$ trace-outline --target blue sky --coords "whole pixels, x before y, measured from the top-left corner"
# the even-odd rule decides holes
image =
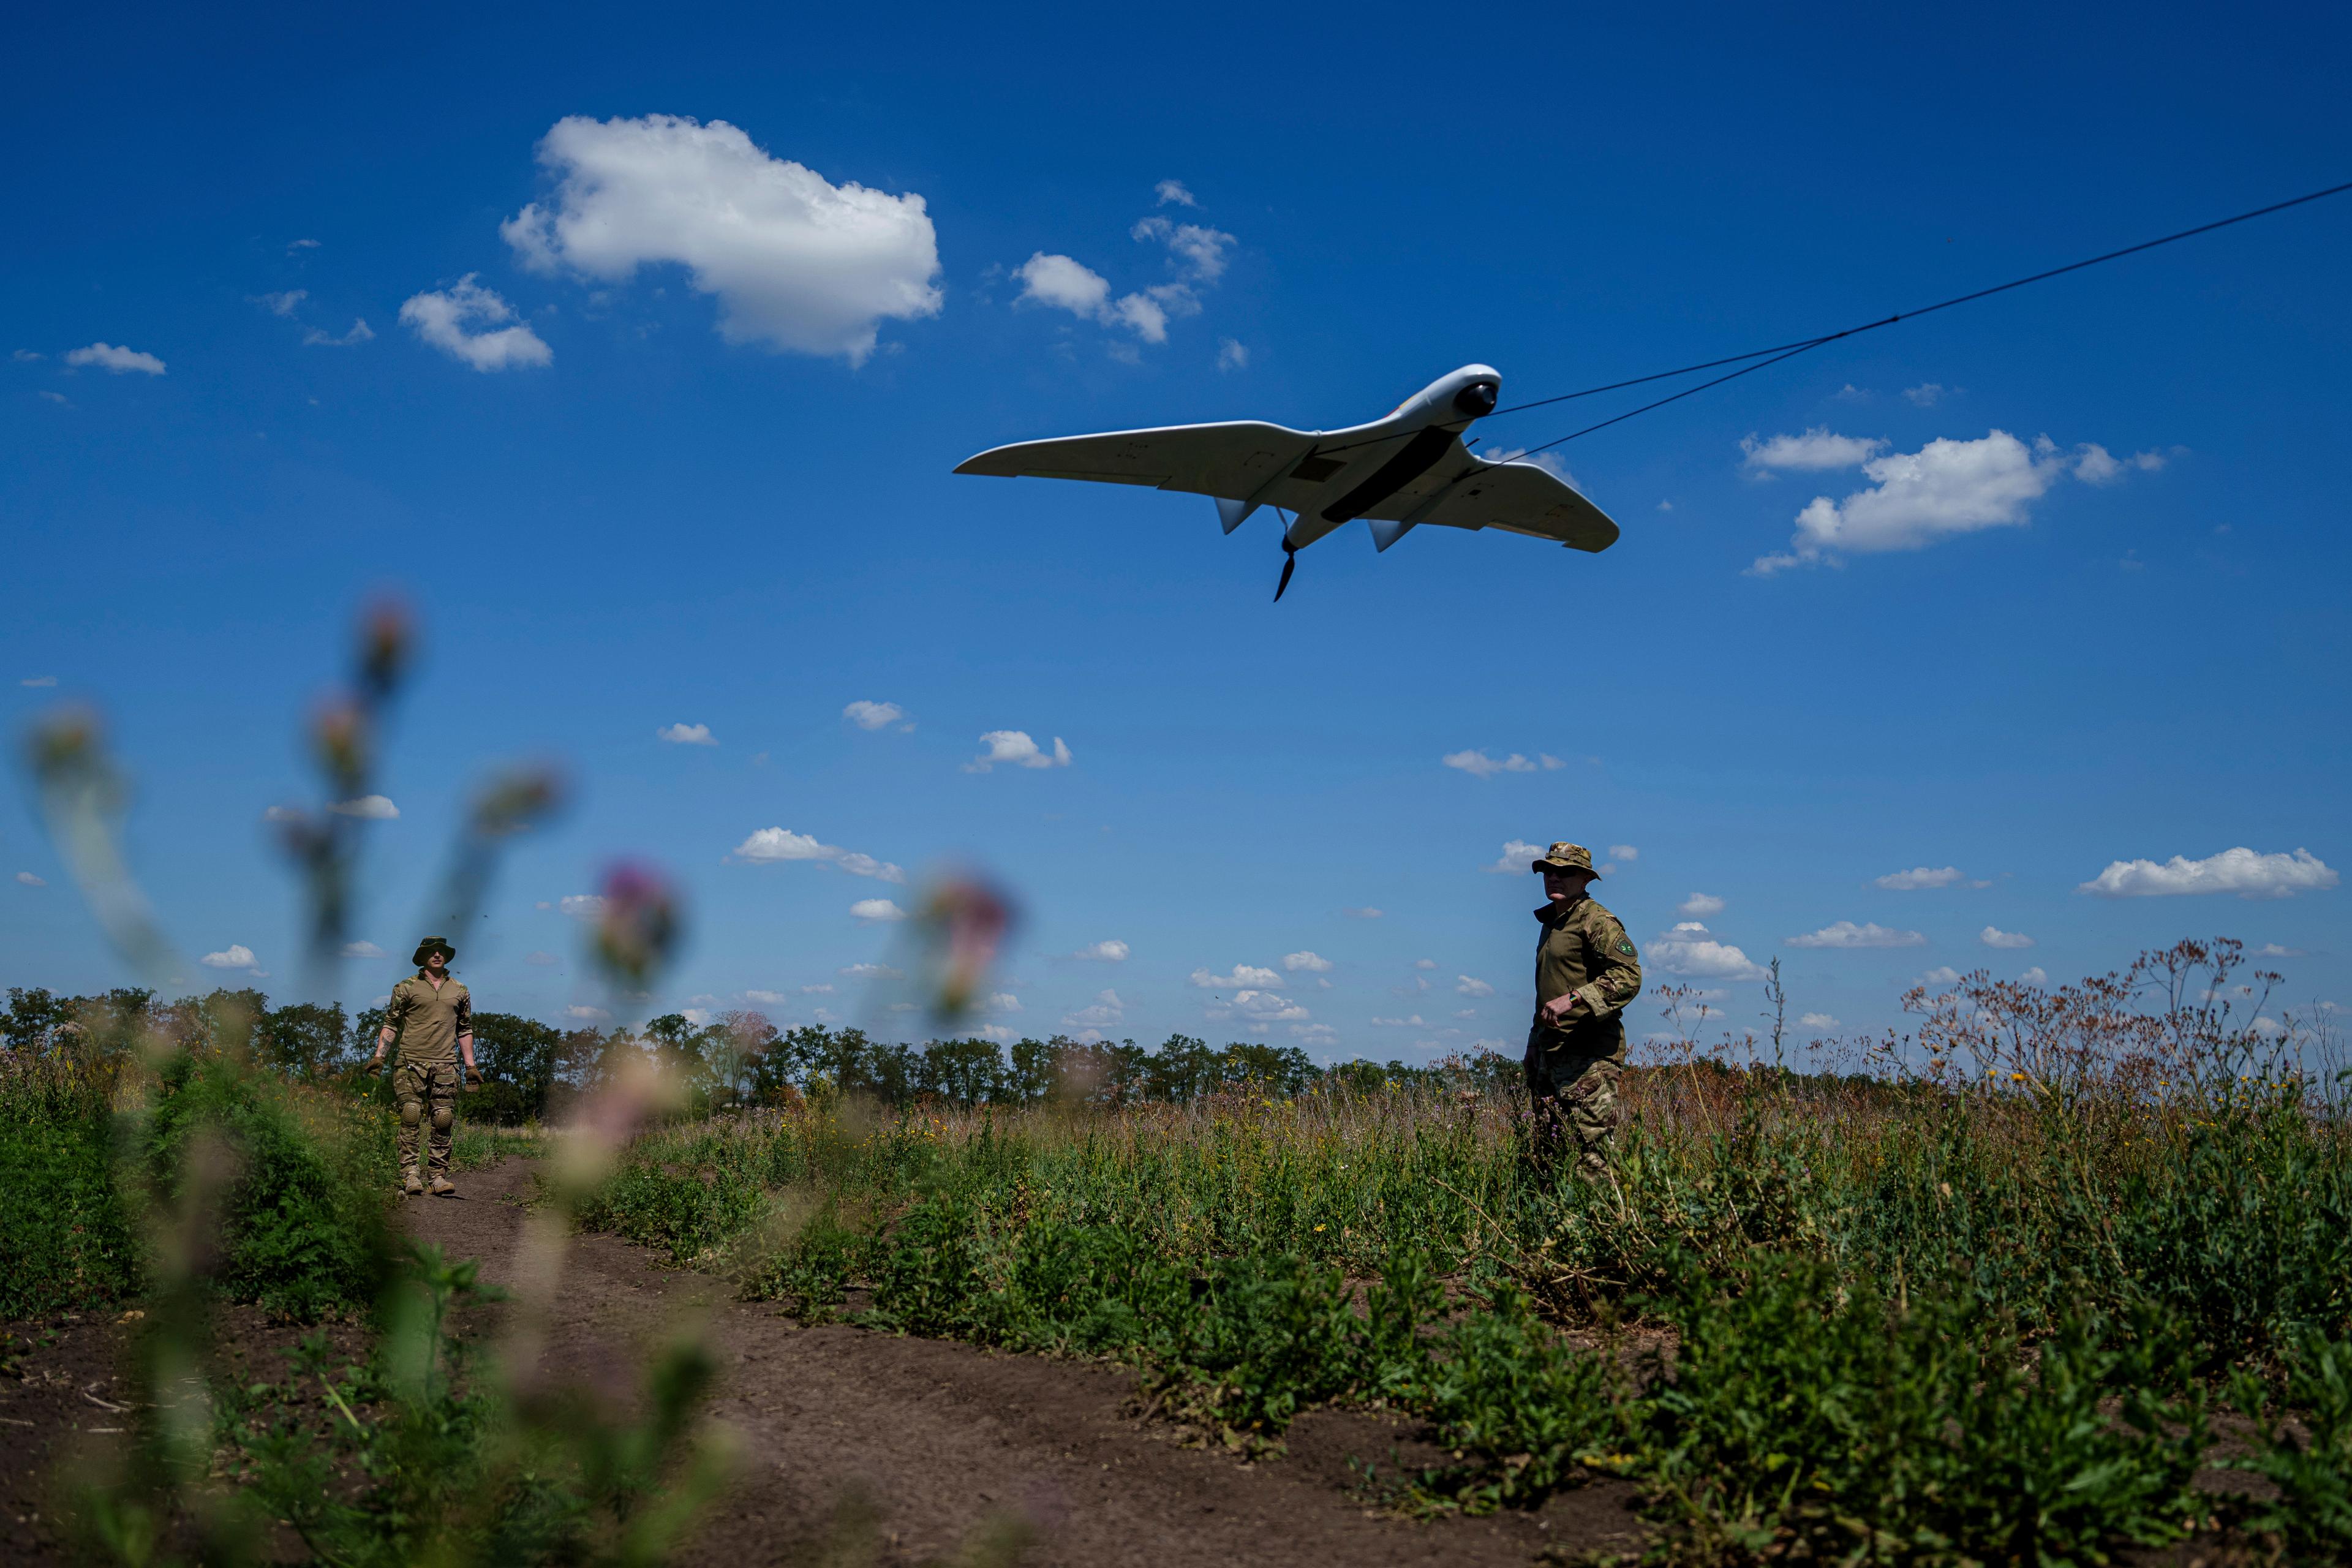
[[[0,386],[0,672],[12,730],[64,700],[99,707],[140,782],[131,840],[190,979],[289,988],[299,969],[292,883],[261,828],[268,806],[316,797],[298,739],[365,598],[389,589],[416,607],[427,657],[395,730],[359,931],[395,961],[350,960],[340,994],[360,1005],[389,987],[468,789],[502,758],[563,758],[577,808],[512,858],[460,964],[483,1005],[556,1018],[602,1005],[563,907],[624,853],[664,864],[687,893],[694,935],[667,1002],[855,1021],[895,932],[851,906],[910,901],[933,867],[983,866],[1026,911],[992,1027],[1298,1042],[1318,1056],[1414,1057],[1524,1033],[1535,881],[1486,870],[1511,843],[1578,838],[1615,866],[1600,890],[1650,957],[1744,1023],[1760,1004],[1753,966],[1781,956],[1793,1007],[1849,1033],[1896,1022],[1901,989],[1938,968],[2080,976],[2185,934],[2276,947],[2289,1005],[2347,999],[2346,500],[2348,196],[1832,347],[1559,448],[1569,471],[1625,531],[1600,557],[1508,536],[1424,529],[1381,557],[1354,525],[1307,552],[1279,607],[1275,519],[1221,538],[1204,500],[1117,488],[952,477],[962,457],[1008,439],[1232,416],[1327,427],[1366,420],[1461,363],[1498,366],[1506,405],[1849,324],[2345,179],[2352,147],[2333,72],[2352,25],[2321,8],[1717,12],[1654,20],[1508,9],[1435,28],[1425,9],[813,13],[557,9],[65,13],[9,24],[11,272]],[[6,982],[80,989],[126,981],[16,788],[0,805]],[[1493,419],[1487,446],[1535,445],[1632,404],[1626,396]],[[1067,764],[971,766],[1013,731]]]

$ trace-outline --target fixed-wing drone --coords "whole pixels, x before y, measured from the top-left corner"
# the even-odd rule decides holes
[[[1376,550],[1383,552],[1420,523],[1471,530],[1496,528],[1597,553],[1614,542],[1621,532],[1613,521],[1555,474],[1531,462],[1486,459],[1467,449],[1461,438],[1473,421],[1496,409],[1501,378],[1492,367],[1472,363],[1440,378],[1376,422],[1332,431],[1303,431],[1252,421],[1180,426],[1017,443],[984,451],[958,466],[957,474],[1066,479],[1145,486],[1211,496],[1228,535],[1262,505],[1289,512],[1281,542],[1286,556],[1275,598],[1278,601],[1292,577],[1297,552],[1359,517],[1368,521]]]

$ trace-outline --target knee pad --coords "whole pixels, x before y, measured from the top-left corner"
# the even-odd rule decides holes
[[[414,1128],[419,1124],[421,1118],[421,1105],[416,1100],[404,1100],[400,1103],[399,1110],[400,1120],[404,1127]]]
[[[437,1132],[446,1132],[451,1129],[454,1120],[453,1110],[446,1105],[436,1106],[433,1113],[432,1123],[434,1130]]]

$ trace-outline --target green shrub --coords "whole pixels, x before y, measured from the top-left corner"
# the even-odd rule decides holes
[[[63,1309],[102,1306],[135,1292],[140,1279],[139,1247],[114,1179],[118,1117],[111,1107],[117,1075],[108,1064],[55,1058],[0,1068],[0,1319],[26,1318]]]

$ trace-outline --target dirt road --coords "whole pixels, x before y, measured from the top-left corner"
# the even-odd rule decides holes
[[[583,1368],[625,1365],[639,1346],[698,1312],[721,1367],[710,1409],[742,1438],[742,1472],[683,1559],[738,1568],[793,1559],[828,1531],[845,1499],[863,1498],[877,1516],[878,1562],[894,1564],[954,1558],[987,1529],[1020,1519],[1035,1532],[1028,1564],[1526,1564],[1551,1552],[1633,1542],[1635,1527],[1621,1488],[1574,1493],[1538,1515],[1418,1524],[1372,1515],[1349,1489],[1351,1453],[1393,1471],[1395,1451],[1426,1461],[1409,1432],[1363,1416],[1318,1412],[1295,1424],[1285,1458],[1255,1463],[1175,1445],[1165,1428],[1121,1414],[1133,1377],[1111,1366],[1006,1354],[838,1326],[802,1329],[767,1305],[735,1301],[723,1281],[659,1268],[644,1250],[605,1236],[578,1241],[552,1333],[559,1359]],[[530,1167],[516,1161],[467,1176],[461,1199],[409,1202],[404,1215],[417,1237],[482,1260],[484,1279],[500,1282],[512,1268]]]

